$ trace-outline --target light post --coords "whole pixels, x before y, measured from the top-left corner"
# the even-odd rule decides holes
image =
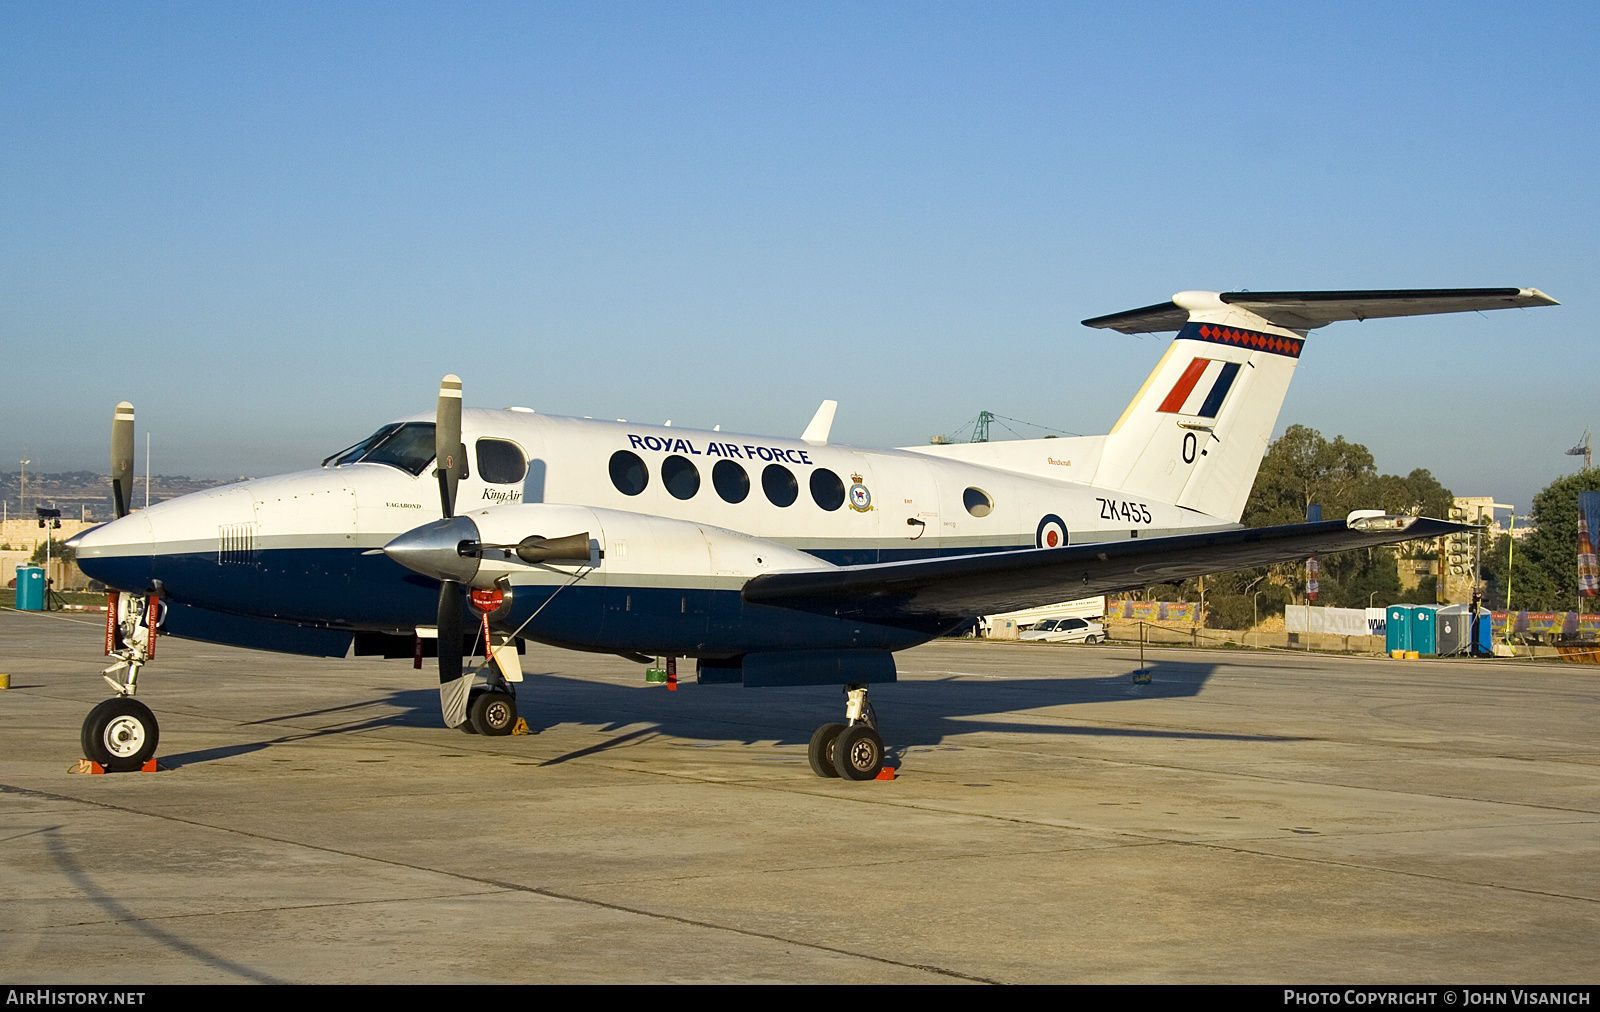
[[[1507,620],[1504,632],[1504,642],[1509,645],[1509,640],[1513,624],[1511,591],[1512,585],[1515,541],[1514,536],[1515,513],[1513,505],[1506,504],[1492,503],[1491,509],[1505,509],[1510,511],[1510,516],[1508,530],[1508,560],[1506,580],[1506,600]]]
[[[1369,594],[1369,600],[1368,609],[1374,608],[1373,601],[1375,594],[1379,591],[1374,591]]]

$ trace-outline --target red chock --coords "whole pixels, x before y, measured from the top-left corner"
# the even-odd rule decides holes
[[[882,767],[874,779],[878,781],[892,781],[896,779],[896,773],[895,768],[886,766]]]

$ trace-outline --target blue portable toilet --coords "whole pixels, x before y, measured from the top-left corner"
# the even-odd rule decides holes
[[[1411,650],[1410,617],[1413,606],[1407,605],[1390,605],[1386,610],[1385,623],[1386,651],[1391,653],[1397,650]]]
[[[1409,617],[1410,633],[1410,650],[1426,655],[1437,654],[1437,610],[1435,606],[1417,605],[1412,607]]]
[[[45,606],[45,572],[42,566],[19,566],[16,570],[16,609],[21,610],[43,611]]]

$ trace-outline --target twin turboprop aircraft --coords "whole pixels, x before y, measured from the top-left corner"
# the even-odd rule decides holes
[[[698,681],[756,686],[843,685],[845,720],[817,728],[808,751],[818,775],[872,780],[885,761],[868,687],[896,679],[894,655],[980,616],[1319,554],[1441,536],[1463,528],[1440,520],[1359,510],[1346,520],[1246,529],[1238,523],[1309,330],[1337,321],[1556,304],[1534,288],[1346,292],[1180,293],[1169,302],[1083,322],[1128,333],[1177,331],[1169,348],[1108,435],[871,450],[830,443],[834,402],[826,401],[798,440],[540,415],[527,408],[463,410],[460,380],[445,376],[435,413],[397,420],[312,470],[219,487],[130,512],[133,408],[119,404],[112,434],[112,483],[119,518],[72,540],[84,573],[116,589],[108,615],[106,679],[118,693],[92,710],[81,731],[86,756],[110,769],[135,769],[155,754],[158,722],[133,693],[160,634],[312,655],[436,656],[444,724],[486,735],[509,734],[517,720],[518,651],[524,640],[639,659],[695,657]]]

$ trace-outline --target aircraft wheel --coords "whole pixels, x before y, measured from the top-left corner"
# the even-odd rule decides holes
[[[857,781],[874,780],[883,767],[884,747],[881,738],[873,728],[863,723],[843,729],[834,743],[833,758],[839,776],[845,779]]]
[[[85,757],[99,764],[110,772],[136,771],[154,756],[159,738],[159,728],[153,713],[140,701],[127,697],[113,697],[102,702],[92,709],[82,725],[81,743]]]
[[[506,736],[511,734],[517,722],[518,716],[515,698],[508,693],[493,691],[486,691],[477,695],[470,703],[468,722],[477,733],[488,736]]]
[[[829,723],[818,728],[811,738],[808,748],[808,759],[813,772],[820,777],[837,779],[840,775],[834,763],[833,757],[835,741],[845,729],[845,725],[838,723]]]

